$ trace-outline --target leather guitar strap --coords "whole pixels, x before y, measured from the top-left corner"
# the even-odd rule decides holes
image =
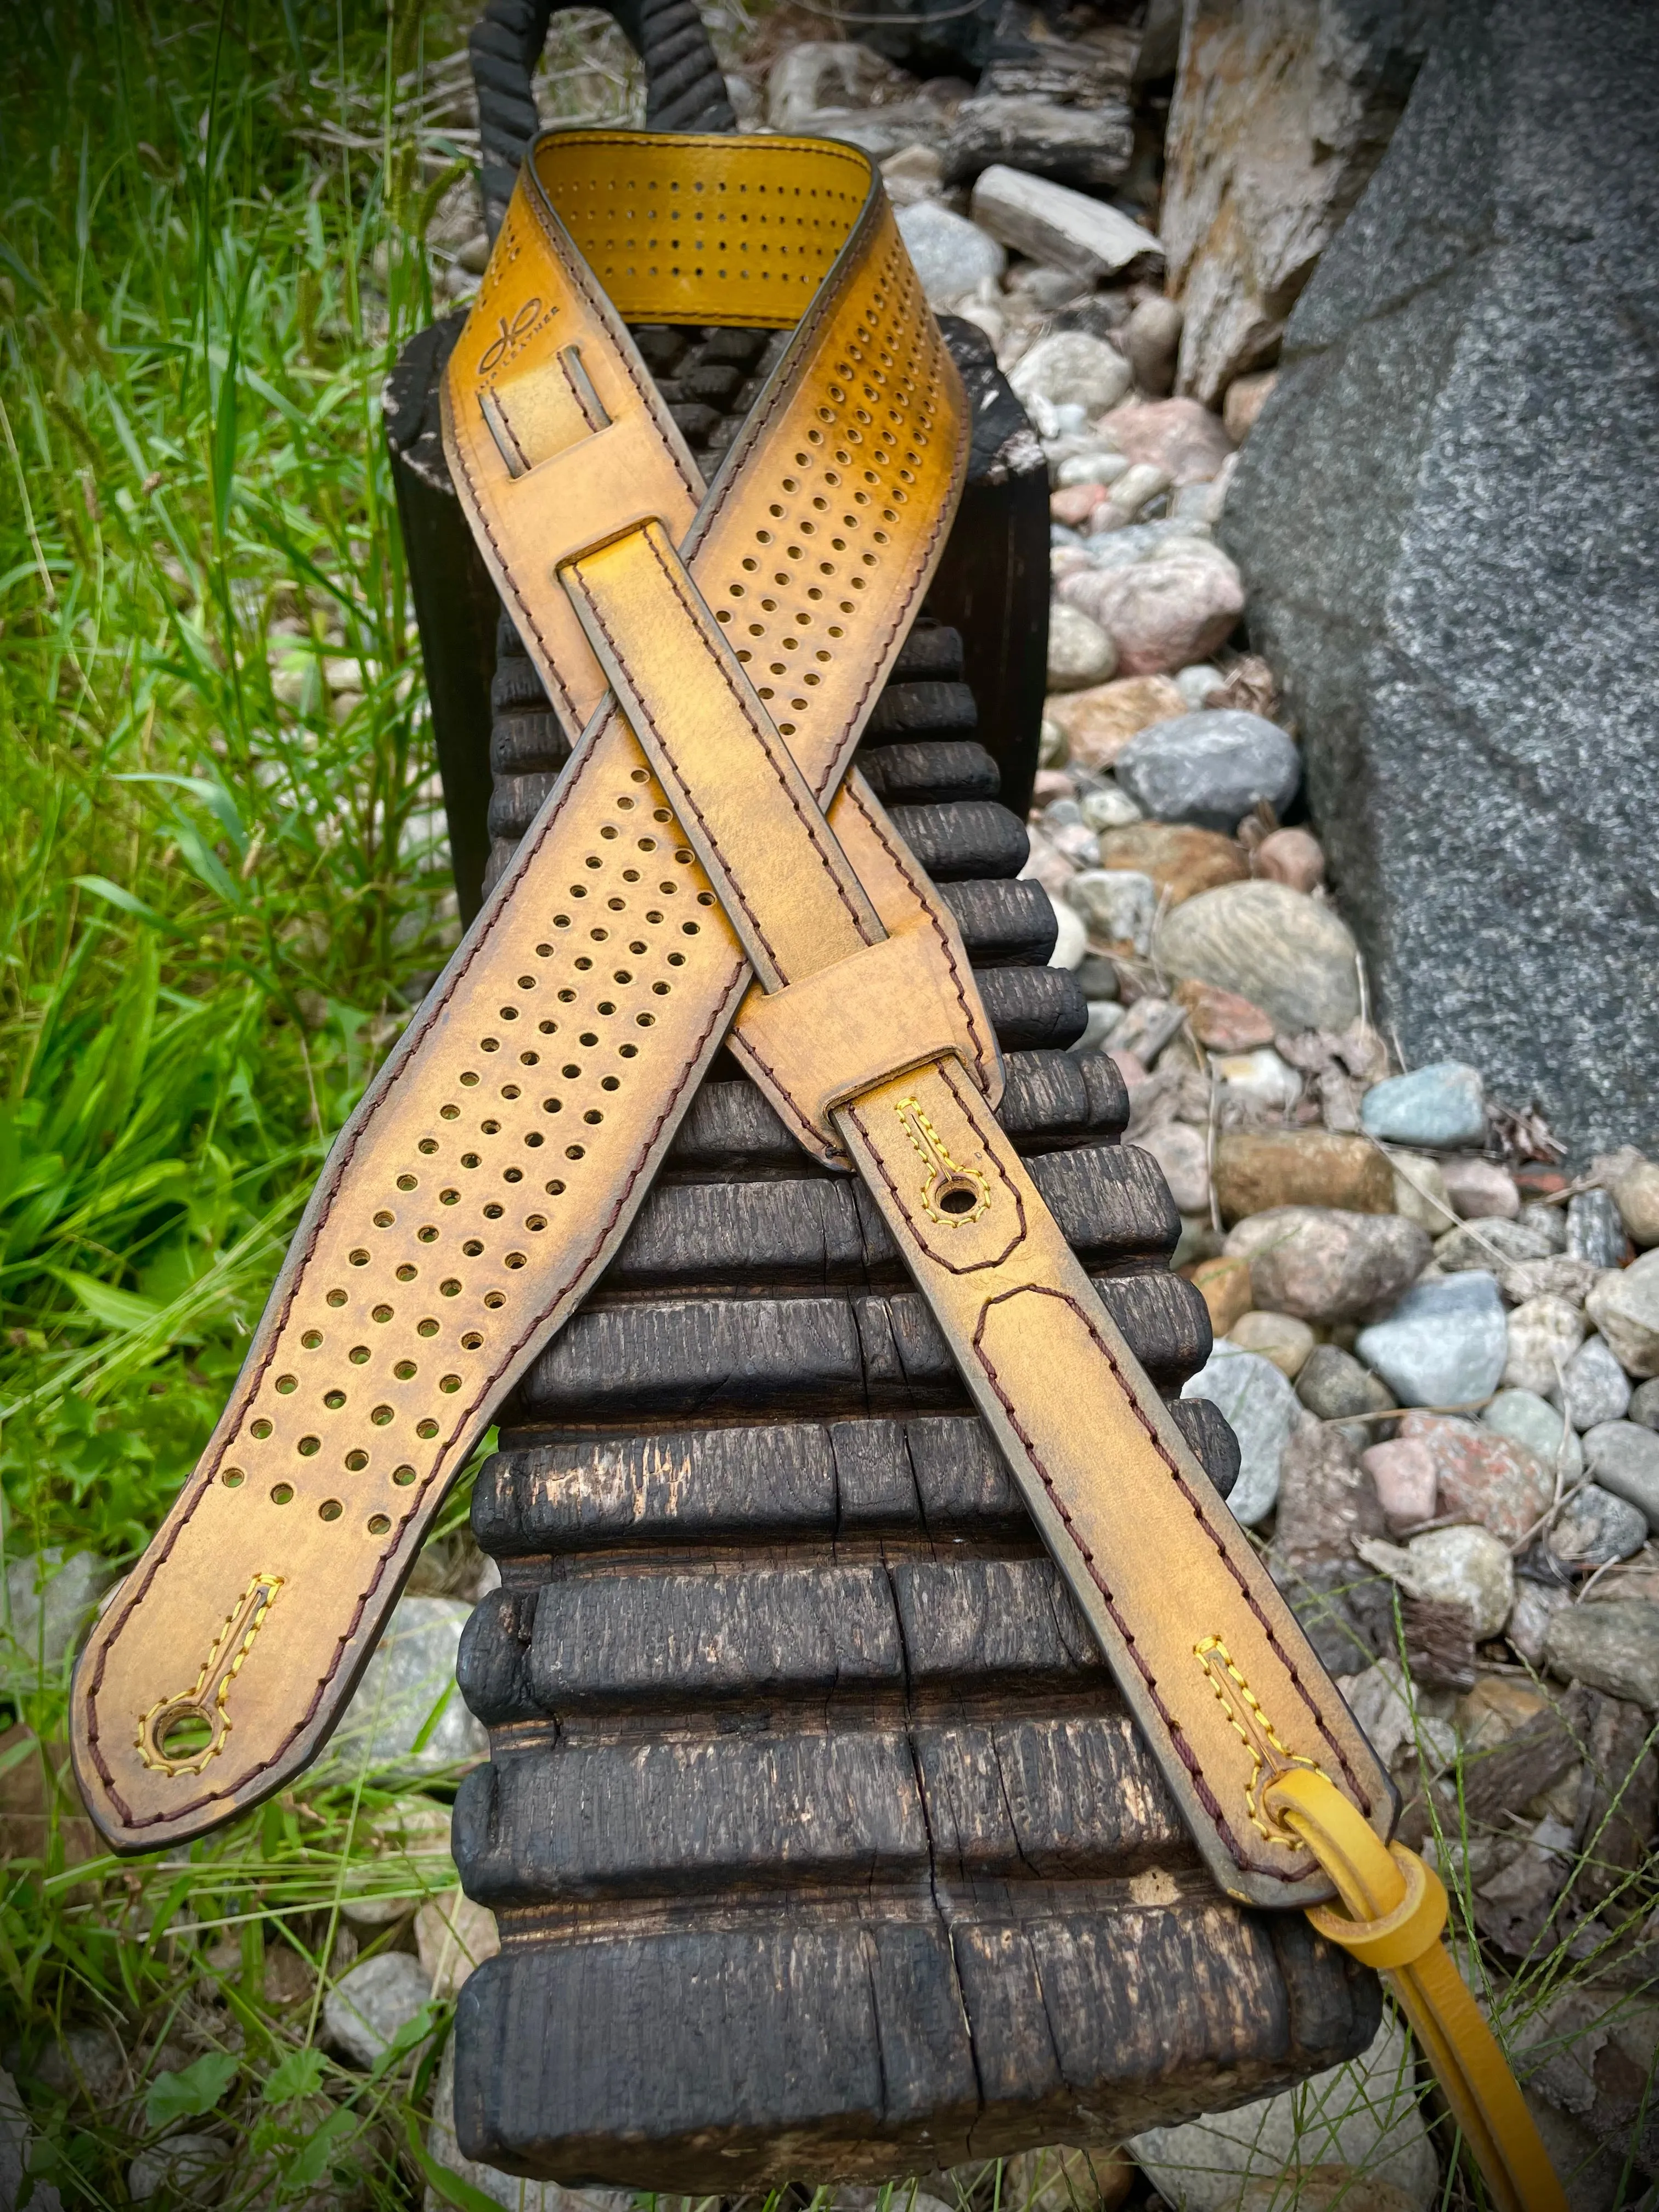
[[[848,757],[937,563],[958,494],[969,433],[963,394],[867,157],[823,141],[567,131],[533,149],[446,379],[444,434],[456,486],[499,588],[575,745],[572,760],[503,878],[333,1149],[220,1425],[162,1528],[94,1629],[77,1674],[72,1747],[88,1808],[117,1850],[177,1845],[270,1795],[317,1754],[350,1693],[434,1514],[502,1395],[569,1316],[616,1251],[714,1052],[727,1042],[813,1154],[864,1177],[1220,1887],[1254,1905],[1345,1904],[1320,1930],[1392,1972],[1431,2033],[1449,2002],[1434,1976],[1445,1895],[1422,1862],[1388,1844],[1394,1790],[1265,1570],[1139,1368],[993,1115],[1001,1081],[994,1043],[957,931]],[[627,320],[793,327],[792,341],[708,495],[624,327]],[[1489,2038],[1448,2090],[1462,2116],[1509,2082],[1499,2138],[1530,2126]],[[1465,1996],[1447,2066],[1486,2033]],[[1504,2185],[1501,2203],[1554,2203]]]
[[[426,1527],[502,1394],[572,1311],[611,1256],[714,1051],[726,1036],[814,1152],[863,1175],[1223,1888],[1253,1904],[1309,1904],[1332,1888],[1305,1844],[1265,1809],[1263,1785],[1297,1765],[1324,1771],[1384,1836],[1395,1811],[1389,1782],[1255,1553],[1136,1363],[994,1118],[996,1053],[961,945],[848,756],[924,592],[954,509],[968,433],[960,388],[866,157],[817,142],[584,131],[544,137],[526,167],[447,376],[444,426],[454,481],[501,590],[578,747],[509,872],[338,1142],[300,1231],[224,1419],[164,1527],[96,1628],[80,1672],[75,1745],[89,1808],[118,1846],[176,1844],[270,1793],[316,1754],[362,1669]],[[625,320],[795,325],[794,337],[708,498],[627,336]]]

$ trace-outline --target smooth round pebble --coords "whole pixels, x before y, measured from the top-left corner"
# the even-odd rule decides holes
[[[1253,881],[1225,885],[1190,898],[1167,913],[1158,928],[1155,950],[1158,965],[1173,981],[1190,978],[1235,994],[1264,1010],[1280,1030],[1292,1034],[1308,1029],[1343,1031],[1360,1017],[1356,942],[1331,908],[1278,884]]]
[[[1293,1389],[1281,1370],[1267,1358],[1235,1348],[1229,1340],[1218,1339],[1204,1369],[1183,1387],[1182,1398],[1206,1397],[1219,1407],[1237,1437],[1241,1449],[1241,1472],[1227,1502],[1235,1516],[1244,1526],[1254,1526],[1270,1512],[1278,1498],[1283,1449],[1302,1413]]]
[[[975,224],[934,200],[926,200],[896,210],[896,222],[928,301],[935,309],[949,307],[975,289],[983,279],[999,280],[1006,266],[1006,250]]]
[[[431,1980],[417,1959],[404,1953],[386,1953],[359,1962],[338,1979],[324,2001],[324,2022],[329,2039],[360,2066],[369,2067],[428,2001]]]
[[[1111,676],[1116,663],[1116,651],[1110,635],[1096,622],[1063,601],[1051,607],[1048,648],[1047,679],[1049,690],[1060,691],[1080,689],[1103,682]]]
[[[1553,1475],[1559,1465],[1564,1481],[1576,1481],[1583,1472],[1583,1450],[1578,1437],[1553,1405],[1528,1388],[1507,1388],[1499,1391],[1480,1415],[1483,1426],[1526,1447]]]
[[[1324,850],[1310,832],[1297,826],[1273,831],[1255,848],[1252,858],[1255,873],[1262,878],[1281,884],[1295,891],[1310,894],[1322,885],[1327,873]]]
[[[1598,1334],[1589,1336],[1573,1354],[1565,1368],[1563,1406],[1568,1419],[1574,1428],[1583,1432],[1600,1424],[1624,1419],[1632,1404],[1632,1386],[1605,1340]]]
[[[1462,1063],[1447,1060],[1380,1082],[1366,1092],[1361,1109],[1362,1127],[1367,1133],[1386,1142],[1449,1148],[1484,1142],[1486,1129],[1484,1085],[1479,1071]]]
[[[1503,1374],[1507,1349],[1504,1306],[1493,1277],[1469,1273],[1416,1283],[1384,1321],[1362,1331],[1356,1342],[1358,1355],[1379,1374],[1402,1404],[1409,1406],[1460,1406],[1480,1402],[1493,1394]]]
[[[1499,1218],[1515,1219],[1520,1210],[1520,1194],[1513,1177],[1499,1165],[1479,1157],[1455,1154],[1441,1164],[1448,1198],[1458,1217],[1465,1220]]]
[[[1642,1548],[1650,1533],[1646,1518],[1638,1508],[1591,1482],[1576,1492],[1547,1534],[1547,1550],[1565,1565],[1582,1571],[1589,1571],[1632,1556]]]
[[[1583,1437],[1583,1456],[1593,1477],[1604,1488],[1642,1510],[1654,1531],[1659,1534],[1659,1435],[1639,1423],[1618,1419],[1593,1427]]]
[[[1350,1212],[1334,1208],[1282,1206],[1245,1218],[1229,1235],[1224,1251],[1249,1265],[1255,1306],[1314,1322],[1348,1322],[1391,1307],[1421,1271],[1427,1256],[1427,1240],[1421,1230],[1395,1216]],[[1394,1382],[1380,1362],[1368,1362],[1380,1368],[1391,1388]]]
[[[1038,400],[1057,409],[1072,404],[1081,408],[1085,417],[1094,417],[1113,408],[1129,389],[1132,372],[1123,356],[1104,340],[1082,331],[1056,332],[1037,340],[1022,357],[1010,374],[1009,382],[1022,401]]]
[[[1315,1347],[1314,1332],[1306,1323],[1291,1316],[1252,1310],[1241,1316],[1231,1327],[1230,1340],[1243,1349],[1269,1359],[1290,1381],[1295,1381]],[[1204,1140],[1197,1131],[1191,1132],[1201,1146]]]
[[[1072,970],[1079,967],[1087,951],[1087,932],[1080,915],[1069,905],[1054,899],[1050,894],[1050,900],[1056,919],[1056,940],[1048,964],[1052,967]]]
[[[1261,802],[1282,813],[1300,785],[1300,753],[1287,733],[1263,718],[1238,709],[1224,708],[1190,714],[1153,725],[1132,739],[1115,763],[1118,781],[1149,816],[1162,821],[1187,823],[1229,834]]]

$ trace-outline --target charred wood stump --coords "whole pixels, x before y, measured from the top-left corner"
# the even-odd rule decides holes
[[[467,1892],[497,1913],[503,1947],[464,1987],[458,2024],[457,2126],[468,2154],[528,2176],[727,2195],[791,2177],[873,2179],[1054,2142],[1112,2142],[1146,2125],[1262,2095],[1363,2049],[1380,2016],[1375,1979],[1320,1942],[1301,1916],[1250,1913],[1218,1896],[863,1188],[814,1165],[729,1060],[703,1084],[661,1177],[595,1295],[524,1379],[474,1493],[474,1533],[503,1576],[465,1633],[460,1683],[491,1734],[492,1759],[461,1785],[453,1848]],[[1179,1221],[1156,1164],[1121,1140],[1128,1102],[1109,1060],[1067,1052],[1085,1019],[1075,979],[1046,965],[1055,925],[1041,890],[1017,878],[1025,834],[1001,805],[955,631],[927,623],[915,631],[868,726],[858,758],[958,918],[1009,1067],[1001,1119],[1127,1335],[1224,1493],[1237,1471],[1237,1445],[1214,1407],[1176,1395],[1210,1348],[1200,1297],[1167,1268]],[[494,866],[503,866],[557,759],[520,748],[546,709],[509,637],[497,681]]]

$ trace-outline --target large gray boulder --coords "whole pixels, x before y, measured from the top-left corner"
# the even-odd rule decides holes
[[[1382,1006],[1413,1066],[1453,1057],[1476,1064],[1500,1101],[1539,1104],[1580,1155],[1616,1142],[1659,1139],[1659,901],[1653,886],[1655,723],[1659,715],[1659,542],[1650,513],[1659,459],[1654,334],[1659,322],[1659,43],[1650,11],[1618,0],[1453,0],[1392,144],[1291,319],[1279,383],[1242,455],[1221,530],[1249,582],[1253,634],[1283,678],[1304,747],[1311,805]]]

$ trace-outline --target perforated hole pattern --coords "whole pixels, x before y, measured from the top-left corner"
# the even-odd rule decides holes
[[[567,878],[532,953],[520,952],[510,986],[478,1009],[476,1041],[450,1083],[431,1092],[399,1150],[334,1214],[297,1290],[283,1345],[251,1399],[218,1477],[225,1487],[246,1490],[250,1509],[316,1513],[381,1543],[394,1525],[418,1510],[424,1476],[455,1422],[435,1413],[471,1413],[497,1369],[514,1278],[565,1214],[602,1212],[617,1116],[685,969],[689,948],[709,924],[714,896],[653,780],[635,768]]]
[[[240,1415],[216,1477],[249,1514],[316,1516],[365,1548],[365,1592],[458,1441],[475,1431],[517,1352],[572,1284],[630,1183],[654,1121],[706,1044],[720,974],[735,974],[737,945],[697,861],[626,729],[617,725],[592,749],[537,844],[506,921],[473,951],[467,995],[356,1135],[349,1172],[295,1273],[275,1346]],[[840,761],[849,714],[870,688],[876,659],[910,605],[908,566],[891,549],[923,519],[906,514],[941,406],[942,345],[891,231],[842,298],[821,337],[821,397],[771,410],[748,453],[740,495],[722,500],[694,562],[698,579],[810,778],[822,787]],[[613,291],[623,289],[591,235],[583,240]],[[630,1085],[644,1078],[643,1114],[623,1119]],[[702,957],[698,989],[681,988]]]

